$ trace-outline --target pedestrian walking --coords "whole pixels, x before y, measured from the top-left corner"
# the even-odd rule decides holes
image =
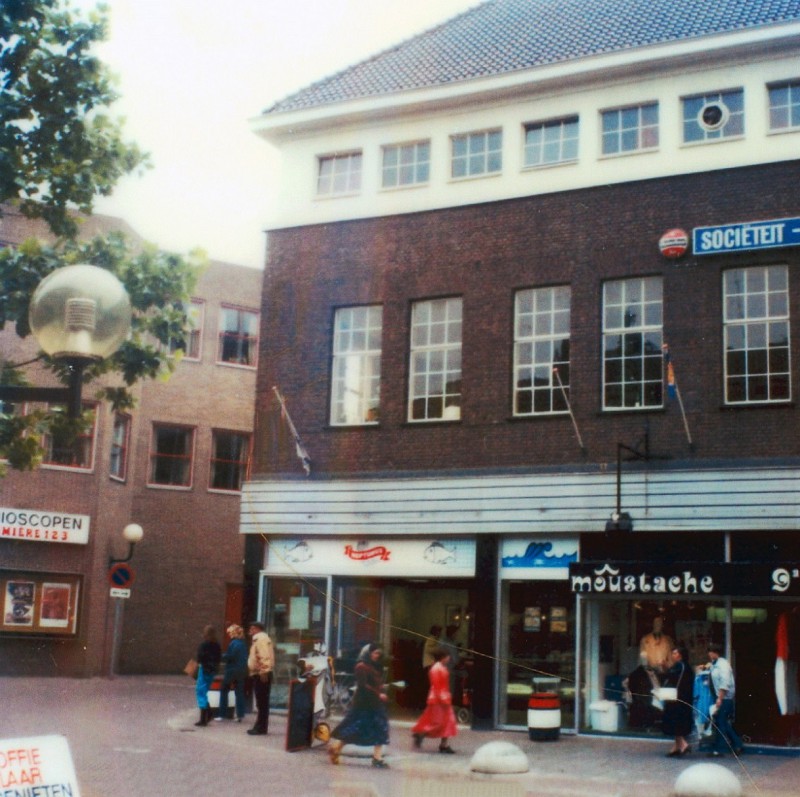
[[[711,642],[708,646],[708,655],[710,662],[710,683],[715,699],[712,709],[712,717],[715,728],[710,756],[719,757],[731,750],[737,755],[743,752],[743,742],[732,726],[734,713],[735,683],[733,670],[729,662],[722,655],[723,649],[721,645]]]
[[[450,754],[455,753],[448,740],[457,734],[457,723],[452,704],[452,694],[450,688],[449,651],[438,647],[433,654],[435,662],[429,670],[429,678],[430,688],[428,693],[426,709],[412,729],[415,748],[419,749],[425,737],[440,739],[439,753]]]
[[[203,638],[197,650],[196,657],[198,664],[198,669],[196,685],[196,698],[200,713],[199,721],[194,724],[198,727],[204,727],[212,720],[213,713],[208,700],[208,693],[218,669],[221,659],[222,651],[217,639],[215,628],[208,624],[204,629]]]
[[[253,727],[246,732],[250,735],[266,735],[268,731],[271,689],[274,665],[274,653],[272,641],[267,633],[263,624],[259,622],[252,622],[249,627],[249,634],[251,638],[251,645],[248,658],[248,669],[251,676],[256,703],[257,714],[256,721]]]
[[[222,658],[224,666],[222,683],[220,689],[220,696],[218,714],[215,720],[220,721],[227,717],[229,691],[233,688],[235,697],[235,714],[237,722],[241,722],[246,712],[245,686],[248,673],[248,651],[243,628],[237,624],[232,624],[227,628],[227,633],[231,641]]]
[[[691,751],[687,738],[693,730],[693,709],[694,675],[688,661],[689,656],[686,648],[682,646],[674,646],[670,654],[671,665],[664,676],[663,686],[674,688],[676,692],[676,700],[665,700],[662,722],[662,730],[666,735],[674,737],[674,743],[666,757],[682,757]]]
[[[373,746],[372,766],[378,768],[389,768],[382,756],[382,749],[389,741],[389,724],[386,704],[387,698],[384,688],[382,649],[378,643],[371,643],[360,655],[355,668],[356,688],[351,705],[343,720],[332,732],[328,750],[331,763],[339,764],[343,746],[348,743],[364,746]]]

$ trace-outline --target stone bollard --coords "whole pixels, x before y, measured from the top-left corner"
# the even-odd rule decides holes
[[[485,744],[478,748],[471,759],[470,766],[470,771],[492,774],[528,773],[530,767],[527,755],[518,747],[510,742],[502,741],[494,741]]]
[[[703,763],[690,766],[681,773],[676,781],[673,793],[675,797],[742,797],[742,787],[737,777],[727,769],[719,764],[709,763]]]

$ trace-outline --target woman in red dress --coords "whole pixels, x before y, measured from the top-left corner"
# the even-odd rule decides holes
[[[424,737],[440,739],[439,753],[451,754],[455,752],[449,745],[449,739],[457,734],[457,725],[452,703],[452,697],[450,689],[450,672],[447,665],[450,658],[448,651],[438,647],[433,653],[435,661],[429,671],[430,687],[427,698],[427,708],[412,729],[414,747],[420,749]]]

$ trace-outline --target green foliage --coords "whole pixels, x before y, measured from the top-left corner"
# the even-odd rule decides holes
[[[0,189],[0,202],[17,201],[24,215],[43,218],[57,235],[74,236],[77,227],[70,207],[90,214],[95,196],[110,194],[119,178],[149,164],[146,157],[134,144],[123,141],[121,122],[108,116],[107,109],[117,98],[111,74],[92,52],[92,46],[105,38],[107,28],[106,7],[101,5],[85,19],[62,0],[1,0],[0,5]]]

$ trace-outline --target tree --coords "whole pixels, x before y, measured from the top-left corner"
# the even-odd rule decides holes
[[[79,212],[90,215],[96,196],[109,194],[120,177],[148,164],[147,158],[135,145],[122,141],[121,123],[108,116],[105,109],[117,99],[108,70],[91,52],[92,45],[106,37],[106,7],[100,6],[84,20],[62,0],[0,0],[0,203],[14,202],[26,216],[43,219],[53,234],[52,244],[29,240],[17,248],[0,249],[0,329],[11,323],[20,337],[29,336],[28,305],[36,286],[48,273],[66,264],[89,263],[111,270],[127,288],[133,308],[132,335],[112,357],[85,369],[84,384],[102,377],[94,395],[120,409],[133,405],[130,389],[139,379],[166,376],[175,368],[188,326],[186,304],[205,260],[200,252],[183,257],[150,247],[133,246],[119,233],[78,242]],[[8,414],[5,407],[0,415],[0,457],[19,470],[33,468],[42,460],[41,438],[45,433],[69,445],[86,427],[88,418],[70,419],[61,411],[46,407]],[[3,363],[0,375],[2,384],[28,384],[19,363]],[[64,383],[68,380],[62,366],[43,355],[36,359]]]
[[[0,203],[15,200],[26,215],[44,218],[56,235],[75,235],[76,225],[70,210],[76,208],[88,214],[97,195],[108,195],[121,177],[149,164],[146,156],[134,144],[123,142],[120,121],[111,118],[105,110],[118,98],[109,69],[92,54],[91,46],[105,38],[107,31],[106,7],[101,5],[85,20],[60,0],[3,0],[0,4],[0,190]]]

